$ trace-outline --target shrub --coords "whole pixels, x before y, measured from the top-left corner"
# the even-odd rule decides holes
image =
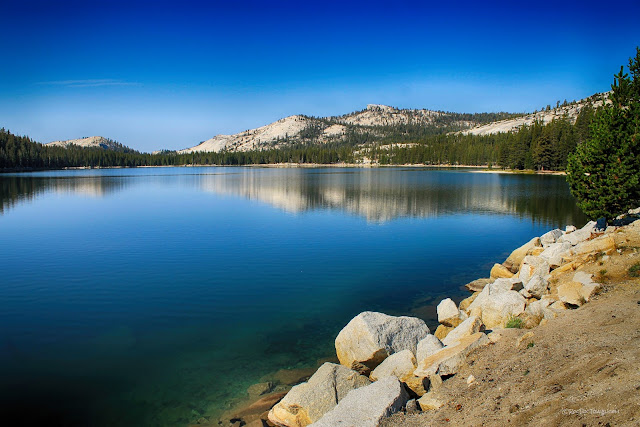
[[[521,319],[516,317],[512,317],[507,320],[505,327],[508,328],[516,328],[521,329],[524,325],[524,321]]]
[[[628,272],[631,277],[640,277],[640,262],[635,264],[628,269]]]

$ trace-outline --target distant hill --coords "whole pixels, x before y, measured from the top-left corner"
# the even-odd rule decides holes
[[[497,121],[490,123],[473,127],[460,133],[474,135],[488,135],[507,132],[515,132],[523,126],[529,126],[537,121],[546,124],[555,119],[566,118],[573,124],[584,107],[589,105],[595,108],[601,106],[604,102],[608,102],[608,92],[593,95],[590,97],[577,101],[560,105],[555,108],[504,120]]]
[[[126,153],[134,153],[136,151],[116,141],[100,136],[94,136],[88,137],[63,141],[56,141],[44,144],[48,146],[53,146],[68,147],[72,145],[87,148],[101,148],[105,150],[109,150]]]
[[[334,143],[357,145],[369,142],[381,142],[415,138],[461,130],[496,120],[514,117],[518,114],[499,113],[464,114],[422,109],[398,109],[390,106],[370,104],[366,109],[340,116],[324,117],[319,118],[301,115],[293,115],[264,126],[231,135],[217,135],[193,147],[177,151],[178,154],[198,152],[247,151],[276,148],[282,148],[293,145],[315,143],[319,144]]]

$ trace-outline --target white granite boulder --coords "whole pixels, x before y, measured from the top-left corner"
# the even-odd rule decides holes
[[[445,337],[442,343],[446,346],[450,345],[464,337],[473,335],[481,330],[483,326],[481,319],[477,316],[471,316],[459,325]]]
[[[422,360],[444,347],[444,345],[435,335],[429,334],[419,342],[417,346],[416,359],[418,360]]]
[[[568,243],[574,246],[578,244],[591,238],[592,233],[593,229],[593,226],[587,227],[586,226],[581,229],[566,234],[562,236],[558,239],[558,243]]]
[[[510,317],[514,317],[525,311],[526,299],[516,291],[511,289],[498,283],[498,285],[494,282],[483,290],[469,306],[469,312],[471,316],[477,316],[481,318],[483,324],[489,329],[496,327],[502,327]]]
[[[427,378],[433,375],[451,375],[457,373],[466,363],[466,357],[470,352],[476,348],[489,343],[489,340],[484,333],[479,332],[470,336],[463,337],[449,345],[434,353],[425,359],[418,362],[418,366],[414,372],[414,376],[422,378]]]
[[[324,415],[336,406],[350,391],[371,384],[369,379],[343,366],[331,363],[324,363],[307,382],[294,386],[281,401],[274,406],[268,413],[268,419],[275,425],[289,427],[299,427],[306,426],[321,419]]]
[[[400,382],[396,377],[392,376],[382,379],[370,385],[350,391],[335,407],[324,415],[319,421],[311,425],[315,427],[334,427],[338,426],[349,427],[377,427],[383,419],[402,409],[408,401],[409,396]]]
[[[542,246],[546,248],[548,246],[554,243],[564,234],[562,230],[558,229],[554,229],[544,234],[540,237],[540,239]]]
[[[554,243],[547,246],[544,250],[539,256],[543,259],[547,261],[551,269],[557,268],[563,264],[563,259],[571,256],[572,252],[572,244],[568,242],[564,242],[562,243]]]
[[[460,311],[454,301],[449,298],[446,298],[439,303],[437,307],[438,322],[443,325],[451,327],[455,327],[459,325],[467,316],[465,312]]]
[[[416,367],[416,359],[413,353],[409,350],[403,350],[393,354],[388,357],[370,373],[370,380],[376,381],[391,376],[397,377],[400,381],[404,381],[408,377],[412,375]]]
[[[362,373],[367,374],[391,354],[408,349],[415,355],[418,342],[430,333],[429,329],[423,320],[413,317],[397,317],[375,312],[363,312],[352,319],[340,332],[335,341],[336,353],[341,364]]]
[[[549,273],[550,269],[549,263],[542,257],[529,255],[524,258],[523,263],[517,276],[522,280],[523,283],[527,283],[533,276],[537,274],[541,277],[546,278]]]
[[[539,299],[547,293],[548,287],[548,280],[536,274],[526,284],[524,289],[532,296]]]

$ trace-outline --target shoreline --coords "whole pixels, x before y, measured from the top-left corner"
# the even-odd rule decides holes
[[[460,165],[440,164],[436,165],[416,164],[383,165],[377,164],[345,163],[334,163],[330,164],[312,163],[275,163],[271,164],[224,165],[200,164],[172,165],[144,165],[131,167],[127,166],[103,166],[93,167],[87,166],[69,167],[50,169],[46,168],[40,169],[31,168],[27,169],[12,169],[0,170],[0,175],[5,174],[39,172],[55,171],[78,170],[127,169],[150,168],[185,168],[199,167],[234,168],[243,167],[284,169],[289,168],[354,168],[363,169],[386,168],[447,169],[466,169],[473,173],[513,174],[534,175],[555,175],[562,176],[566,175],[566,171],[559,171],[543,170],[539,171],[526,169],[522,170],[489,168],[488,165]]]
[[[629,348],[637,348],[624,336],[640,322],[640,316],[635,315],[635,325],[611,321],[621,309],[635,314],[640,297],[640,278],[630,276],[632,268],[640,267],[640,214],[637,209],[629,212],[626,219],[602,231],[596,230],[593,221],[581,229],[570,226],[565,230],[553,230],[515,250],[502,264],[495,264],[491,271],[491,278],[478,285],[479,280],[466,285],[472,296],[459,302],[459,315],[466,319],[475,318],[477,330],[461,340],[483,337],[486,342],[464,351],[462,359],[456,359],[455,370],[439,379],[439,385],[434,389],[434,380],[430,375],[431,387],[416,396],[411,411],[408,403],[392,417],[380,419],[384,426],[423,426],[446,422],[452,425],[467,425],[480,422],[501,423],[512,421],[556,424],[576,419],[575,414],[585,416],[570,401],[573,396],[582,396],[583,382],[579,374],[567,377],[561,372],[577,363],[589,363],[588,375],[597,383],[601,371],[609,366],[609,361],[600,357],[600,342],[613,336],[619,338],[613,346],[628,344],[616,360],[626,368],[638,365]],[[276,418],[288,406],[278,403],[285,395],[281,388],[278,395],[271,393],[253,399],[249,396],[241,406],[233,408],[221,422],[239,419],[251,426],[260,426]],[[503,285],[511,283],[508,291],[523,300],[523,309],[517,317],[502,316],[497,320],[472,305],[490,287],[499,282]],[[527,271],[527,262],[533,262],[549,249],[569,251],[563,257],[554,259],[545,290],[534,290],[516,279]],[[610,389],[620,381],[614,378],[597,389],[590,402],[603,405],[602,417],[617,423],[629,416],[629,410],[619,403],[620,395]],[[440,315],[440,306],[448,300],[443,300],[438,307],[439,326],[433,334],[452,350],[460,345],[446,341],[445,337],[462,327],[467,321],[450,323]],[[545,401],[546,389],[529,381],[554,382],[553,389],[576,390],[574,394],[564,395],[562,400]],[[511,402],[509,407],[487,408],[487,394],[517,388],[512,397],[505,391],[496,399]],[[522,400],[534,394],[543,401],[538,404],[544,411],[534,410]],[[567,289],[575,286],[588,293],[576,300]],[[527,377],[514,376],[514,366],[526,363],[529,368],[520,367]],[[521,326],[509,328],[507,320],[518,318]],[[633,407],[631,394],[625,395],[626,405]],[[619,326],[602,329],[600,321]],[[418,362],[418,372],[431,362]],[[398,377],[412,391],[411,381]],[[579,335],[578,345],[569,339]],[[538,365],[546,366],[547,371],[534,368]],[[519,282],[519,292],[515,286]]]

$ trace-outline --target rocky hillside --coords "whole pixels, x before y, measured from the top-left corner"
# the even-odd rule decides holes
[[[589,105],[595,108],[601,106],[607,97],[609,93],[600,93],[576,102],[560,105],[555,108],[504,120],[494,122],[473,127],[470,129],[462,131],[463,134],[480,135],[485,135],[508,132],[513,132],[526,125],[529,126],[537,121],[546,124],[555,119],[566,117],[574,124],[580,112],[584,107]]]
[[[231,135],[218,135],[193,147],[178,151],[179,154],[196,152],[249,151],[258,149],[279,148],[301,143],[311,143],[324,144],[332,142],[357,145],[368,142],[383,141],[387,138],[407,138],[413,136],[417,137],[461,130],[497,119],[515,116],[507,113],[462,114],[422,109],[400,109],[384,105],[370,104],[366,109],[340,116],[318,118],[301,115],[293,115],[264,126]]]
[[[63,141],[56,141],[44,144],[48,146],[53,146],[68,147],[72,145],[87,148],[100,148],[106,150],[110,150],[122,152],[133,152],[134,150],[121,144],[116,141],[100,136],[93,136],[91,137],[87,137]]]

